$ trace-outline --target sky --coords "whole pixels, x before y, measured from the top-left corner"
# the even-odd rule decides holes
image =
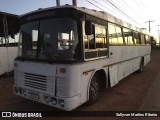
[[[158,38],[158,31],[156,30],[160,30],[160,11],[159,13],[160,0],[77,0],[78,2],[78,6],[81,7],[86,7],[92,9],[96,9],[96,10],[108,12],[117,17],[127,22],[134,24],[138,27],[142,28],[146,28],[148,29],[149,24],[144,22],[150,21],[154,21],[155,22],[151,22],[151,34],[152,34]],[[0,0],[0,11],[20,15],[24,14],[31,11],[36,10],[39,8],[43,8],[52,7],[56,5],[56,0]],[[72,4],[72,0],[61,0],[61,5],[68,4]],[[120,9],[118,9],[114,8],[116,7]]]

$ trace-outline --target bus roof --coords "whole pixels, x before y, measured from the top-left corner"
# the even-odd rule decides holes
[[[23,15],[20,16],[23,17],[23,16],[38,12],[44,11],[47,10],[52,10],[60,8],[73,8],[83,13],[85,13],[96,17],[110,22],[114,23],[118,25],[123,26],[127,28],[132,29],[136,31],[141,32],[147,34],[148,34],[146,30],[139,28],[135,26],[120,19],[114,16],[109,13],[103,11],[99,11],[90,9],[83,7],[78,7],[70,5],[66,4],[68,5],[60,6],[58,6],[46,8],[39,8],[38,10],[27,13]]]

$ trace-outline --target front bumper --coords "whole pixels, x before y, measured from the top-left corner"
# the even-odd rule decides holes
[[[82,104],[80,101],[80,95],[78,95],[71,97],[65,98],[67,97],[59,97],[53,96],[43,93],[31,90],[25,88],[19,87],[15,85],[13,87],[14,94],[28,99],[41,103],[54,107],[60,109],[68,111],[70,111],[74,109]]]

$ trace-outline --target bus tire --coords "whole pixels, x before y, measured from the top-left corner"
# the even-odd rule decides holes
[[[92,77],[89,90],[89,101],[86,103],[89,105],[91,105],[95,103],[98,99],[101,91],[101,88],[100,77],[96,74]]]
[[[144,62],[142,58],[141,60],[138,72],[139,73],[143,72],[144,66]]]

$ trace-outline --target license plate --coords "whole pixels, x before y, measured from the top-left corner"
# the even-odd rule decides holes
[[[39,98],[39,95],[34,93],[29,93],[29,98],[36,100],[40,99]]]

